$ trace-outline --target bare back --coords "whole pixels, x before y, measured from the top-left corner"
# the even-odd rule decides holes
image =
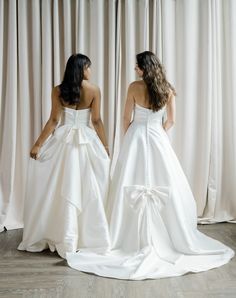
[[[132,83],[133,87],[132,90],[132,94],[134,99],[134,103],[138,103],[137,104],[146,108],[150,109],[149,99],[149,95],[147,87],[144,81],[142,80],[138,81],[136,81]]]
[[[96,86],[92,84],[87,81],[83,81],[82,83],[82,87],[80,91],[81,92],[80,99],[80,104],[70,105],[64,101],[60,97],[60,99],[62,106],[77,110],[90,108],[91,106],[97,90],[96,91]],[[57,87],[59,92],[60,92],[59,87]]]
[[[141,81],[135,81],[130,84],[128,90],[124,114],[124,131],[126,132],[131,122],[132,114],[132,113],[134,109],[134,105],[137,104],[145,108],[150,109],[149,96],[147,87],[144,81],[140,80]],[[167,122],[173,124],[175,119],[175,106],[174,95],[170,90],[169,98],[166,105],[167,115]]]

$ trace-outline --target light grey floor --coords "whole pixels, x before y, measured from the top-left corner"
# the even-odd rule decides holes
[[[222,297],[236,297],[236,258],[232,259],[231,262],[219,268],[206,272],[194,274],[189,274],[179,277],[156,280],[136,281],[126,281],[104,278],[70,269],[62,259],[57,254],[47,251],[40,253],[35,253],[21,252],[16,250],[17,246],[21,240],[22,230],[14,230],[0,233],[0,297],[25,297],[34,298],[38,297],[87,298],[91,297],[102,298],[114,298],[119,297],[126,298],[148,298],[165,297],[191,298]],[[213,237],[223,242],[236,250],[236,224],[222,223],[221,224],[207,225],[199,226],[199,229],[208,235]]]

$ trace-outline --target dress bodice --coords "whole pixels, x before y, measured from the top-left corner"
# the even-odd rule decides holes
[[[90,114],[90,108],[85,109],[77,110],[71,108],[63,107],[63,112],[60,123],[60,127],[62,125],[70,125],[75,128],[77,128],[83,125],[89,126]]]
[[[134,112],[134,122],[144,122],[155,121],[160,123],[161,125],[162,123],[162,119],[165,112],[165,106],[161,109],[156,112],[155,112],[152,110],[141,106],[136,103],[135,105]]]

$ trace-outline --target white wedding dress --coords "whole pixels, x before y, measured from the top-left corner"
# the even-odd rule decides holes
[[[111,250],[106,253],[97,253],[84,248],[80,252],[67,254],[67,263],[73,268],[107,277],[137,280],[159,278],[182,275],[188,272],[199,272],[220,266],[228,262],[234,255],[234,251],[220,242],[205,235],[197,230],[197,217],[195,201],[189,185],[178,160],[172,148],[167,135],[162,126],[162,118],[166,107],[156,112],[135,104],[134,119],[126,133],[111,182],[108,200],[107,216],[110,227]]]
[[[43,250],[49,247],[51,251],[57,250],[61,257],[65,257],[66,252],[76,252],[78,249],[88,247],[93,251],[104,252],[110,245],[110,241],[108,227],[104,207],[108,189],[110,160],[102,144],[95,131],[89,127],[90,117],[90,109],[76,110],[70,108],[64,107],[61,119],[59,124],[52,135],[48,138],[40,150],[38,160],[30,159],[29,164],[25,198],[23,239],[18,248],[20,250],[25,250],[34,252]]]

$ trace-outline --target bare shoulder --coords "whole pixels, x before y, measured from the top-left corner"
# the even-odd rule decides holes
[[[132,81],[134,82],[130,83],[129,87],[132,89],[133,88],[139,88],[144,86],[144,82],[141,80],[135,80],[137,81]]]
[[[133,81],[129,86],[129,90],[133,92],[142,92],[146,89],[146,85],[143,80],[136,80],[138,81]]]
[[[51,95],[52,105],[52,109],[55,110],[55,109],[59,111],[61,108],[62,104],[61,100],[62,100],[60,96],[60,90],[59,86],[54,86],[52,89]]]
[[[51,95],[52,99],[55,103],[57,102],[61,104],[61,100],[60,95],[61,94],[59,86],[54,86],[52,89]]]
[[[169,89],[168,102],[174,98],[175,96],[174,92],[172,91],[174,90]]]
[[[131,93],[135,93],[136,90],[140,88],[140,82],[138,81],[134,81],[130,83],[128,89],[129,95]]]
[[[100,89],[97,85],[87,81],[83,83],[83,88],[88,91],[93,93],[94,94],[98,94],[100,91]]]
[[[52,95],[56,97],[60,97],[60,88],[58,84],[56,87],[55,85],[52,89]]]
[[[170,88],[169,92],[167,102],[166,101],[167,106],[173,106],[175,103],[175,94]]]

